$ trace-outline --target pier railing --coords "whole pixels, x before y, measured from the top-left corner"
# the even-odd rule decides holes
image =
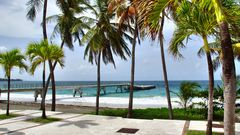
[[[23,83],[19,84],[11,84],[11,90],[27,90],[31,91],[29,90],[35,90],[42,89],[42,84],[40,83]],[[71,83],[67,82],[69,83],[64,83],[58,84],[56,85],[56,89],[64,89],[64,90],[68,89],[73,90],[71,89],[82,88],[93,88],[98,86],[96,85],[88,85],[73,83]],[[129,86],[129,84],[128,83],[124,83],[122,84],[103,84],[102,83],[101,88],[110,87],[120,87]],[[2,84],[4,85],[0,85],[0,89],[3,91],[7,90],[8,86],[7,84]],[[49,85],[48,89],[51,89],[52,87],[53,86]]]

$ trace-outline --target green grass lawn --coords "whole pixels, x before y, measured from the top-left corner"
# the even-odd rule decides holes
[[[204,131],[198,131],[192,130],[188,130],[187,133],[187,135],[204,135],[207,133]],[[213,132],[213,134],[211,135],[225,135],[223,133],[219,133]]]
[[[63,120],[58,118],[53,118],[49,117],[45,119],[41,118],[42,117],[38,117],[36,118],[28,119],[25,121],[38,123],[45,124],[58,121]]]
[[[185,109],[178,108],[174,108],[173,111],[174,119],[183,120],[206,120],[207,118],[207,111],[204,109],[196,109],[198,108],[183,110]],[[168,119],[168,109],[166,108],[160,108],[162,109],[156,108],[150,108],[146,109],[134,109],[133,112],[133,117],[131,118],[142,119]],[[100,115],[109,116],[127,117],[127,109],[106,109],[108,110],[103,110],[99,112]],[[215,109],[214,112],[214,120],[217,121],[222,121],[223,119],[223,110],[221,109]],[[90,114],[95,114],[94,112]]]
[[[2,120],[12,118],[19,116],[21,115],[13,114],[9,114],[9,116],[8,116],[5,114],[0,114],[0,120]]]

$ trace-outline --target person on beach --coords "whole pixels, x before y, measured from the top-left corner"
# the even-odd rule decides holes
[[[34,93],[35,102],[37,102],[38,95],[40,94],[40,95],[42,99],[42,90],[40,89],[41,90],[36,90]]]

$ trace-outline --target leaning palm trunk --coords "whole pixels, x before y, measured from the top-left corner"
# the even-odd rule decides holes
[[[131,76],[130,89],[129,98],[129,102],[128,111],[127,118],[131,118],[132,116],[133,100],[134,83],[135,73],[135,50],[136,46],[137,32],[138,31],[137,27],[137,23],[135,23],[134,38],[132,44],[132,56],[131,71]]]
[[[204,42],[204,46],[206,54],[208,67],[209,84],[208,101],[208,116],[207,118],[208,122],[207,126],[207,130],[206,134],[208,135],[212,135],[212,129],[213,113],[213,103],[214,87],[214,73],[212,60],[209,48],[207,37],[208,36],[204,35],[202,37]]]
[[[51,76],[51,72],[50,75],[49,74],[46,84],[45,88],[46,86],[46,90],[49,90],[48,89],[48,85],[49,87]],[[56,91],[55,88],[56,90],[55,85],[56,87],[55,83],[55,79],[54,80],[53,82],[52,80],[52,90],[55,91]],[[57,64],[57,61],[55,61],[52,68],[53,71],[52,71],[54,74],[54,70]],[[63,40],[61,44],[61,50],[63,48],[64,42]],[[47,91],[46,92],[42,94],[42,96],[46,96]],[[57,97],[53,95],[52,95],[52,97]],[[41,103],[41,109],[43,105]],[[52,99],[52,104],[54,104],[53,101]],[[53,78],[55,78],[54,76],[54,75],[53,73]]]
[[[162,13],[162,17],[160,30],[159,32],[160,36],[159,34],[160,42],[160,49],[161,53],[162,65],[164,80],[166,93],[168,104],[169,115],[169,119],[173,119],[173,114],[171,100],[169,87],[167,73],[166,65],[165,60],[164,50],[163,39],[163,35],[164,19],[164,13]]]
[[[227,22],[224,20],[224,16],[222,10],[222,6],[219,0],[212,0],[215,9],[215,13],[220,30],[221,45],[222,53],[222,69],[224,85],[224,135],[235,135],[235,109],[236,91],[236,76],[234,58],[233,52],[232,45]]]
[[[10,102],[9,104],[10,100],[10,76],[8,76],[8,89],[7,102],[7,106],[6,115],[9,116],[9,106]]]
[[[99,100],[101,88],[100,83],[100,66],[101,56],[101,52],[100,50],[98,54],[97,69],[97,87],[96,102],[96,115],[100,114],[99,113]]]

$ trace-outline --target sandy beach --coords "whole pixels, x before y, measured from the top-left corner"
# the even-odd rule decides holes
[[[94,112],[95,110],[95,104],[96,98],[94,97],[73,97],[69,95],[57,95],[56,101],[57,107],[57,111],[75,113],[85,113]],[[18,109],[22,110],[26,109],[35,110],[40,108],[41,97],[38,97],[38,102],[34,102],[34,98],[33,95],[29,94],[23,94],[11,93],[10,97],[11,103],[11,108],[14,109]],[[153,108],[158,108],[167,107],[167,101],[166,97],[155,96],[157,97],[141,98],[134,98],[133,107],[134,109]],[[100,97],[100,105],[101,109],[112,108],[127,108],[129,99],[128,98],[108,97]],[[46,99],[47,109],[48,110],[50,110],[51,104],[51,95],[47,95]],[[180,107],[179,104],[175,103],[178,99],[177,97],[173,98],[172,99],[172,106],[175,108]],[[7,96],[4,92],[1,96],[1,100],[5,102]],[[202,99],[193,99],[196,103]],[[0,104],[4,109],[5,107],[4,103]]]

